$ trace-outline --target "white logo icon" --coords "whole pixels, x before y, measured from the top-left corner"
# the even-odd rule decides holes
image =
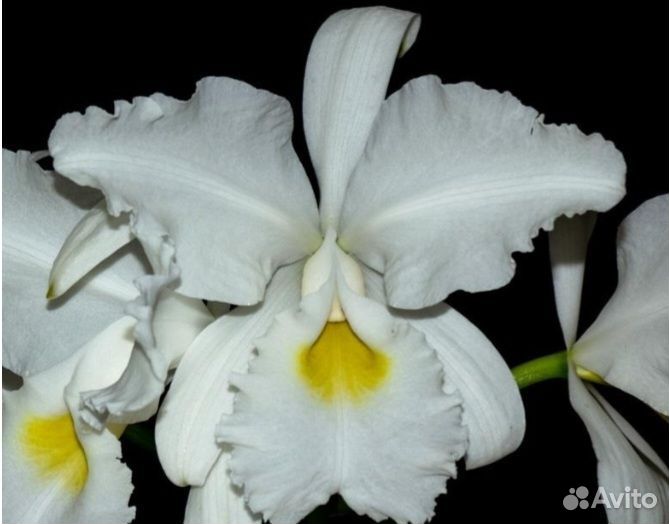
[[[563,498],[563,505],[566,509],[571,511],[579,507],[582,509],[586,509],[590,507],[590,505],[587,500],[585,500],[589,493],[588,488],[581,486],[576,489],[571,487],[569,490],[569,494]]]
[[[563,506],[570,511],[578,508],[583,509],[594,508],[602,504],[606,508],[611,509],[626,508],[624,509],[634,508],[638,509],[643,508],[650,509],[655,507],[658,501],[657,496],[652,493],[642,493],[635,488],[625,487],[624,492],[616,494],[612,492],[607,492],[604,487],[599,485],[591,503],[587,499],[589,491],[584,485],[577,488],[569,488],[569,494],[564,497],[563,502]]]

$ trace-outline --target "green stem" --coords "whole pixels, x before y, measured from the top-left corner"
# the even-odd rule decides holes
[[[562,351],[537,358],[514,367],[512,370],[513,375],[520,389],[542,381],[557,378],[566,378],[568,374],[567,355],[567,351]]]

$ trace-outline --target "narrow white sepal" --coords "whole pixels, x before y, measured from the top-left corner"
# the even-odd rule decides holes
[[[612,506],[605,509],[609,522],[624,524],[646,523],[651,524],[665,524],[669,515],[669,478],[666,467],[639,434],[629,426],[607,401],[592,388],[587,387],[576,374],[574,365],[570,362],[569,375],[569,394],[572,405],[583,421],[590,435],[598,463],[597,468],[598,484],[608,492],[618,495],[626,493],[626,488],[634,489],[642,493],[653,493],[658,499],[654,508],[627,506],[623,503],[617,508]]]
[[[573,218],[561,217],[555,221],[554,228],[549,234],[549,244],[555,301],[566,348],[571,348],[576,340],[580,310],[581,296],[588,243],[597,217],[594,212],[572,217]]]
[[[51,300],[65,293],[77,282],[96,266],[134,238],[131,232],[127,215],[112,217],[107,213],[105,201],[103,199],[85,215],[70,233],[61,248],[50,271],[47,298]]]
[[[390,76],[397,57],[406,53],[416,39],[421,17],[411,12],[377,6],[339,11],[327,19],[314,37],[307,61],[304,83],[303,109],[306,140],[319,183],[321,225],[324,232],[330,227],[337,227],[342,204],[348,180],[363,151],[374,121],[385,97]]]

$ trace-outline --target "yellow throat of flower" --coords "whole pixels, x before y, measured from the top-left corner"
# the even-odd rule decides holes
[[[296,366],[298,376],[315,397],[324,402],[330,403],[336,400],[345,400],[358,403],[383,386],[389,377],[392,360],[382,351],[369,347],[352,331],[335,289],[327,323],[317,339],[311,346],[306,346],[298,349]],[[336,232],[332,229],[328,229],[322,245],[307,261],[304,268],[302,283],[302,297],[317,292],[331,279],[342,278],[351,292],[361,295],[365,294],[364,278],[361,267],[356,260],[342,250],[336,243]]]
[[[29,460],[35,467],[39,476],[48,481],[59,481],[70,492],[77,494],[84,488],[88,475],[88,466],[85,453],[76,433],[72,419],[69,413],[50,417],[29,416],[25,421],[20,439],[23,451]]]
[[[306,347],[298,351],[298,373],[302,380],[315,396],[328,404],[337,399],[343,399],[358,403],[383,386],[389,376],[392,362],[388,356],[381,351],[372,349],[363,343],[352,330],[347,321],[341,322],[328,322],[316,342],[310,347]]]

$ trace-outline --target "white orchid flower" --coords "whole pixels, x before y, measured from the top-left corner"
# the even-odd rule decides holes
[[[136,243],[130,245],[99,266],[110,251],[95,249],[102,237],[104,246],[127,244],[131,239],[128,226],[118,219],[111,219],[94,204],[102,198],[98,191],[81,188],[56,174],[43,171],[35,161],[40,156],[21,151],[14,153],[3,151],[3,367],[23,378],[21,388],[8,391],[9,379],[3,386],[3,523],[87,523],[131,522],[135,509],[127,506],[132,489],[130,470],[120,461],[121,447],[117,438],[125,428],[116,424],[94,433],[77,418],[81,391],[108,386],[118,380],[127,364],[134,344],[132,332],[137,320],[123,313],[123,305],[139,294],[131,281],[146,273],[146,264]],[[153,324],[161,347],[176,360],[211,318],[201,302],[171,294],[160,301]],[[63,278],[49,291],[54,299],[47,307],[45,293],[53,260]],[[78,269],[98,267],[69,291],[78,279],[67,268],[75,257]],[[61,245],[72,227],[76,226],[60,253]]]
[[[286,100],[230,78],[204,78],[189,102],[158,94],[117,103],[113,115],[96,108],[62,117],[48,141],[56,170],[78,183],[102,189],[111,214],[130,213],[132,233],[138,237],[162,280],[142,289],[148,305],[156,291],[170,277],[186,295],[242,305],[209,326],[190,347],[179,366],[159,417],[156,436],[162,464],[174,483],[194,486],[187,513],[188,522],[271,519],[282,523],[296,522],[337,491],[356,512],[406,523],[426,520],[465,451],[468,468],[487,464],[517,448],[524,432],[524,415],[518,390],[506,365],[487,339],[469,322],[441,301],[454,290],[480,291],[502,286],[514,274],[511,252],[532,250],[531,238],[560,215],[608,209],[623,197],[625,164],[619,152],[599,135],[585,136],[573,126],[545,125],[538,113],[511,96],[470,84],[444,85],[433,75],[412,80],[385,100],[394,59],[412,46],[420,19],[412,13],[377,7],[338,12],[326,21],[314,39],[307,62],[303,107],[307,143],[320,188],[320,209],[291,143],[292,113]],[[87,410],[99,417],[123,417],[153,402],[166,377],[165,363],[140,322],[143,359],[138,358],[116,385],[84,395]],[[243,486],[249,508],[231,485],[228,468],[235,483]],[[258,354],[244,375],[254,348]]]
[[[556,303],[568,355],[568,375],[570,400],[589,432],[598,461],[598,483],[614,495],[634,488],[642,493],[652,493],[658,498],[655,508],[607,507],[607,516],[611,523],[665,523],[669,517],[669,470],[662,460],[638,433],[589,382],[607,383],[635,396],[665,416],[669,416],[669,341],[667,328],[669,319],[669,195],[664,195],[648,200],[626,218],[620,226],[617,239],[618,283],[616,291],[595,321],[580,338],[576,339],[587,245],[594,220],[594,215],[559,220],[549,237]]]

